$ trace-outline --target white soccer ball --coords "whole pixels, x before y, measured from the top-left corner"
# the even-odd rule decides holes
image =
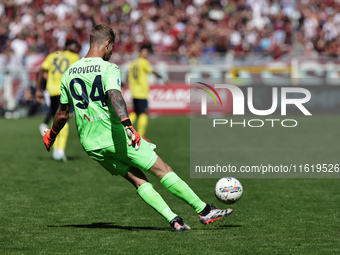
[[[243,193],[243,188],[241,184],[236,178],[230,177],[225,177],[223,178],[222,178],[216,183],[215,188],[215,195],[220,202],[227,204],[232,204],[238,201],[241,197]]]

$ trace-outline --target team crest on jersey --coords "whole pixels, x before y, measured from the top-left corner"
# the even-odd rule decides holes
[[[118,77],[117,79],[117,84],[120,88],[121,86],[121,81]]]

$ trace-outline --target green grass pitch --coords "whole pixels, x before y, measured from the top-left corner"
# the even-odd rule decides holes
[[[144,203],[137,195],[132,185],[119,177],[113,177],[88,157],[82,149],[76,133],[74,119],[70,119],[70,136],[66,153],[70,160],[66,163],[54,162],[51,158],[51,153],[46,152],[37,128],[42,118],[31,118],[27,119],[11,120],[0,119],[0,254],[340,254],[340,221],[339,217],[340,191],[339,179],[240,179],[244,188],[243,198],[232,206],[234,213],[230,218],[205,226],[200,223],[193,209],[167,191],[156,178],[148,174],[149,179],[174,211],[182,217],[193,230],[181,233],[174,233],[164,219]],[[191,179],[189,171],[189,117],[159,117],[149,121],[148,137],[157,145],[157,152],[193,189],[205,201],[223,207],[214,196],[213,189],[217,179]],[[322,119],[331,123],[335,116],[323,116]],[[340,126],[334,125],[332,131],[336,136]],[[307,147],[313,145],[313,139],[304,141]]]

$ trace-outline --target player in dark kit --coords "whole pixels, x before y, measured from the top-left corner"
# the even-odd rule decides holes
[[[92,30],[90,36],[90,49],[87,56],[74,63],[63,75],[61,86],[60,106],[55,116],[52,128],[47,131],[43,139],[45,146],[49,150],[58,134],[68,120],[69,108],[73,105],[75,113],[76,122],[81,143],[87,154],[113,175],[120,175],[136,187],[138,195],[149,205],[164,217],[175,231],[182,231],[191,229],[179,216],[172,211],[160,195],[147,180],[144,172],[150,172],[157,176],[166,189],[176,196],[182,199],[194,208],[203,224],[208,224],[214,221],[228,216],[232,213],[232,209],[220,210],[203,202],[193,191],[153,150],[150,146],[135,130],[128,116],[126,105],[121,93],[121,83],[120,70],[118,66],[108,61],[111,57],[115,42],[115,35],[112,29],[105,25],[97,25]]]

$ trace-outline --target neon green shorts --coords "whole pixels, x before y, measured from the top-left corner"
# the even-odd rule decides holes
[[[158,156],[154,151],[155,146],[150,146],[148,142],[141,138],[141,143],[140,147],[137,151],[131,146],[127,145],[126,141],[116,144],[112,146],[100,149],[90,151],[86,151],[89,156],[96,161],[101,165],[109,172],[113,175],[118,175],[125,176],[131,167],[135,167],[145,171],[149,170],[153,165],[155,163]]]

